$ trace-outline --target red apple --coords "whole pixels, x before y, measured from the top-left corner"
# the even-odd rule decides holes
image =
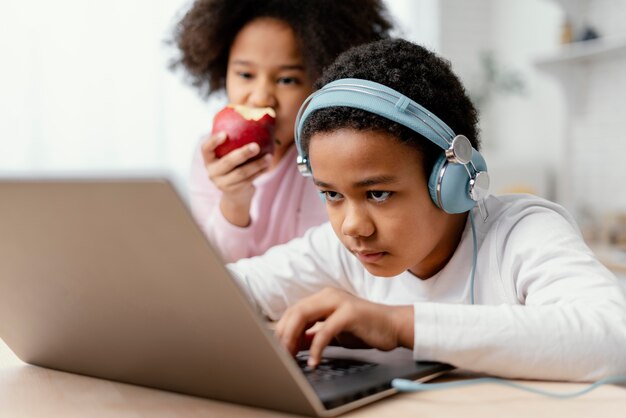
[[[257,108],[240,105],[227,105],[214,116],[212,133],[216,134],[224,131],[227,135],[227,139],[215,149],[216,158],[220,158],[233,150],[252,142],[256,142],[260,148],[259,156],[269,153],[273,153],[274,147],[275,111],[271,108],[267,107],[263,108]]]

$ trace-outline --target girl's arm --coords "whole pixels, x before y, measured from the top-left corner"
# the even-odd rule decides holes
[[[199,147],[193,158],[189,183],[190,203],[192,212],[197,222],[201,227],[211,242],[220,252],[226,262],[237,260],[251,255],[251,245],[255,232],[250,228],[235,225],[226,218],[221,208],[223,193],[209,178],[201,150]]]

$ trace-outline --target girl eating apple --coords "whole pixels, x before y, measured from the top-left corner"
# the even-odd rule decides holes
[[[229,103],[256,108],[269,107],[275,112],[274,151],[258,158],[262,151],[256,142],[240,147],[219,158],[215,150],[229,139],[228,132],[215,132],[204,139],[194,156],[190,180],[190,200],[194,216],[225,261],[232,261],[261,254],[271,247],[302,235],[308,228],[323,223],[327,218],[324,207],[313,184],[308,180],[299,176],[295,162],[297,152],[293,145],[295,117],[300,106],[313,89],[312,85],[323,69],[339,54],[350,47],[387,37],[392,25],[382,1],[378,0],[287,0],[263,1],[197,0],[175,28],[174,39],[181,53],[174,65],[186,69],[192,82],[205,97],[225,89]]]

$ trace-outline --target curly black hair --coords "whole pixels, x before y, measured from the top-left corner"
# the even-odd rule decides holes
[[[387,39],[352,48],[341,54],[333,64],[327,68],[315,84],[315,90],[335,80],[345,78],[356,78],[370,80],[387,86],[405,95],[420,104],[443,120],[455,133],[465,135],[477,151],[480,146],[478,135],[478,115],[462,84],[451,69],[450,63],[425,48],[402,39]],[[306,154],[312,133],[329,132],[344,128],[349,128],[364,131],[382,131],[390,133],[402,142],[417,148],[422,153],[425,173],[428,176],[442,150],[438,146],[407,127],[378,115],[363,110],[346,107],[333,107],[314,111],[305,121],[302,132],[301,144]]]
[[[196,0],[174,29],[172,42],[178,47],[180,55],[171,61],[170,68],[175,69],[182,66],[188,74],[190,83],[199,89],[202,96],[206,98],[214,92],[224,89],[230,48],[238,32],[249,22],[260,17],[272,17],[284,21],[293,29],[299,44],[307,74],[314,80],[319,77],[324,67],[330,64],[342,52],[354,46],[373,41],[389,38],[389,31],[394,27],[382,0]]]

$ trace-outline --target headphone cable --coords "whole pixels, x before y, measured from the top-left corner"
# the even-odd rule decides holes
[[[407,379],[392,379],[391,386],[401,392],[409,392],[428,391],[448,389],[479,384],[493,383],[511,387],[536,394],[549,397],[563,399],[574,398],[588,393],[602,385],[611,384],[626,384],[626,376],[622,375],[617,375],[604,378],[594,382],[581,390],[570,392],[557,392],[538,389],[530,386],[517,383],[504,379],[493,377],[486,377],[453,382],[435,383],[430,383],[414,382]]]
[[[470,303],[472,306],[475,302],[474,288],[475,278],[475,273],[477,261],[477,241],[475,227],[474,219],[472,210],[469,210],[469,216],[471,225],[473,244],[473,258],[471,271],[470,276]]]

